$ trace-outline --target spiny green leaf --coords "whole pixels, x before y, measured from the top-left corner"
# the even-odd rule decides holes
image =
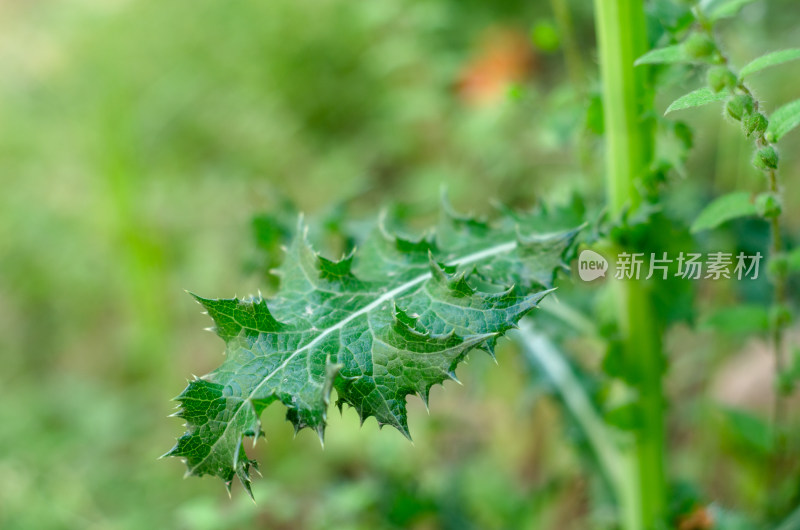
[[[186,419],[187,431],[166,455],[184,458],[190,475],[217,475],[229,485],[236,475],[249,491],[250,470],[255,464],[245,453],[243,438],[261,436],[260,413],[274,401],[282,402],[296,430],[309,427],[323,437],[331,392],[335,388],[340,408],[344,403],[355,408],[362,420],[374,415],[380,426],[391,425],[409,437],[405,397],[414,393],[427,402],[430,387],[455,377],[454,369],[471,349],[480,348],[491,353],[498,337],[508,331],[548,293],[557,270],[563,267],[563,255],[572,242],[575,231],[544,233],[530,229],[545,223],[535,215],[507,217],[495,225],[445,212],[438,233],[418,239],[393,236],[379,223],[358,251],[336,262],[322,257],[311,248],[302,224],[277,273],[281,281],[279,291],[268,301],[259,296],[237,299],[196,298],[216,324],[214,330],[226,343],[226,359],[219,368],[193,382],[176,398],[180,405],[176,415]]]
[[[800,59],[800,49],[796,48],[776,51],[766,54],[755,59],[743,67],[739,74],[740,79],[744,79],[748,75],[758,72],[766,68],[794,60]]]
[[[634,64],[636,66],[647,64],[669,64],[686,62],[690,62],[691,58],[687,55],[683,46],[678,44],[655,49],[649,51],[637,59]]]
[[[702,106],[713,102],[722,101],[728,98],[728,94],[725,92],[714,93],[709,87],[704,87],[684,95],[673,102],[665,111],[665,115],[671,112],[684,109]]]
[[[784,136],[800,125],[800,99],[786,104],[777,109],[770,115],[770,119],[766,134],[767,138],[772,142],[777,142]]]
[[[746,192],[734,192],[717,198],[704,208],[691,226],[691,232],[694,233],[704,230],[712,229],[727,221],[740,217],[756,215],[756,206],[751,201],[750,194]]]
[[[704,12],[709,20],[714,21],[718,20],[722,18],[731,17],[736,15],[742,7],[756,0],[709,0],[701,3],[703,12]]]

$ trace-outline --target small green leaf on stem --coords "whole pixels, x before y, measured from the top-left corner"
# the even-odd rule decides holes
[[[637,66],[645,64],[670,64],[690,62],[691,58],[687,53],[685,48],[682,44],[677,44],[661,48],[650,50],[635,61],[634,65]]]
[[[770,118],[770,122],[766,132],[767,140],[771,142],[777,142],[785,135],[790,132],[800,124],[800,99],[794,101],[784,105],[773,112]]]
[[[745,192],[734,192],[718,198],[711,202],[699,215],[691,226],[691,232],[696,233],[701,231],[715,228],[723,223],[736,218],[756,215],[757,211],[755,205],[751,202],[749,193]]]
[[[711,103],[727,99],[727,94],[723,93],[714,93],[709,87],[704,87],[687,94],[674,101],[665,111],[665,115],[678,110],[702,106]]]
[[[748,75],[758,72],[766,68],[794,60],[800,59],[800,49],[795,48],[772,52],[759,57],[755,59],[742,68],[739,75],[740,79],[744,79]]]
[[[715,21],[723,18],[735,16],[741,8],[747,4],[751,3],[755,0],[710,0],[702,2],[702,9],[710,21]]]
[[[758,215],[765,218],[770,218],[779,216],[782,210],[780,198],[777,194],[770,192],[765,192],[758,195],[756,198],[755,204]]]

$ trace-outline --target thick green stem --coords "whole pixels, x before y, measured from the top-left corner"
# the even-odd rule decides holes
[[[661,386],[663,367],[661,344],[661,331],[655,320],[650,293],[639,284],[634,281],[617,284],[618,307],[620,322],[620,329],[625,342],[626,363],[635,375],[637,392],[639,397],[638,408],[639,425],[636,431],[635,470],[637,476],[630,479],[637,481],[640,495],[640,523],[633,528],[651,529],[664,515],[666,499],[666,487],[664,467],[664,403]]]
[[[618,216],[626,207],[635,208],[640,201],[636,186],[646,171],[651,156],[653,139],[652,128],[643,117],[645,110],[651,108],[652,91],[648,89],[645,67],[634,68],[634,60],[647,50],[643,7],[641,0],[595,0],[595,14],[602,81],[606,148],[606,182],[608,206],[612,216]]]
[[[652,91],[649,86],[646,68],[634,68],[634,60],[647,50],[643,0],[594,0],[603,93],[606,149],[606,187],[609,212],[612,218],[617,218],[628,208],[636,208],[640,201],[639,186],[648,169],[653,147],[653,126],[644,116],[652,106]],[[626,362],[635,378],[639,399],[640,425],[636,432],[635,454],[629,455],[635,462],[630,480],[636,484],[639,495],[637,515],[624,514],[625,529],[651,529],[665,516],[666,486],[664,468],[664,403],[661,383],[663,368],[661,332],[647,287],[637,280],[615,283],[620,328],[625,344]]]

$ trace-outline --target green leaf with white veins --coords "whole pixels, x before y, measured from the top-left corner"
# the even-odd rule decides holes
[[[533,216],[518,216],[494,225],[449,214],[436,235],[417,240],[389,235],[380,222],[361,249],[336,262],[318,255],[309,245],[302,226],[278,272],[282,284],[273,298],[198,299],[215,323],[215,331],[226,343],[226,359],[218,369],[193,381],[176,399],[179,403],[178,415],[186,420],[187,431],[166,455],[184,458],[190,475],[217,475],[229,486],[236,475],[249,492],[250,468],[256,465],[245,453],[244,438],[261,436],[260,415],[271,402],[282,402],[295,429],[312,428],[323,438],[331,390],[335,388],[340,408],[344,403],[355,408],[362,420],[374,415],[380,426],[391,425],[407,436],[406,395],[417,394],[427,403],[430,387],[454,376],[454,369],[471,349],[480,348],[492,354],[497,338],[511,328],[549,292],[556,270],[563,267],[562,256],[572,243],[575,230],[546,234],[526,231],[542,225]]]

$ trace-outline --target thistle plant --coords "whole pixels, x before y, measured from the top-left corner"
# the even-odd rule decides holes
[[[498,339],[507,334],[534,367],[549,378],[567,413],[579,424],[614,498],[619,526],[627,530],[646,530],[675,526],[686,513],[669,505],[674,494],[667,471],[664,331],[673,319],[663,298],[682,295],[669,284],[610,281],[601,305],[612,318],[571,307],[568,295],[557,306],[546,302],[580,243],[595,243],[617,252],[641,252],[670,220],[658,215],[659,193],[668,171],[681,168],[692,136],[687,126],[654,116],[653,74],[660,64],[704,66],[705,86],[673,101],[664,114],[722,101],[726,114],[754,144],[752,164],[764,176],[765,188],[754,200],[740,191],[718,198],[701,211],[690,231],[710,230],[736,217],[757,216],[768,222],[771,232],[770,275],[774,290],[770,324],[778,382],[774,421],[777,430],[783,422],[782,401],[800,370],[785,362],[784,333],[792,318],[788,308],[787,277],[793,267],[800,269],[800,255],[785,252],[781,229],[783,198],[779,181],[780,158],[776,144],[800,123],[800,99],[768,113],[745,80],[765,68],[800,58],[800,50],[784,50],[765,55],[736,71],[716,38],[716,21],[736,14],[743,0],[708,0],[690,8],[691,21],[667,36],[679,42],[649,51],[644,0],[594,0],[602,94],[605,206],[601,222],[585,223],[587,215],[544,208],[523,214],[503,208],[497,221],[489,222],[456,214],[445,205],[438,228],[421,237],[409,237],[381,217],[350,253],[334,261],[313,250],[301,220],[275,274],[279,284],[273,296],[224,299],[196,298],[214,322],[214,331],[225,341],[227,358],[219,368],[190,382],[176,400],[187,431],[166,455],[183,458],[190,475],[216,475],[229,487],[237,477],[249,493],[254,461],[246,454],[263,434],[259,417],[267,406],[280,401],[295,429],[312,428],[323,442],[333,392],[338,407],[354,407],[362,422],[374,416],[379,426],[390,425],[409,438],[406,397],[418,395],[427,406],[430,387],[455,378],[457,366],[476,348],[493,355]],[[604,347],[603,374],[578,374],[549,317],[578,333],[598,339]],[[631,398],[615,410],[591,392],[584,379],[609,387],[621,383]],[[659,137],[665,131],[681,145],[681,154],[668,161],[659,152]],[[595,295],[576,289],[571,296],[589,299]],[[688,225],[667,234],[690,234]],[[565,3],[553,2],[564,20]],[[571,45],[572,64],[580,64]]]

